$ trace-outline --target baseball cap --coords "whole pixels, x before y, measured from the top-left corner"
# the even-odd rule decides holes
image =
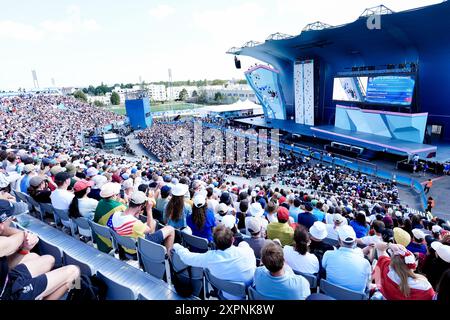
[[[29,182],[30,186],[34,187],[38,187],[44,180],[45,179],[41,176],[35,176],[31,178]]]
[[[339,224],[344,222],[345,218],[340,214],[336,213],[337,214],[333,214],[333,222],[335,222],[339,223]]]
[[[12,216],[13,216],[14,211],[14,207],[12,203],[7,200],[0,199],[0,223],[4,223],[6,221]]]
[[[217,211],[220,215],[220,213],[224,214],[228,213],[228,206],[224,203],[220,203],[217,208]]]
[[[231,229],[232,228],[235,226],[236,218],[234,216],[230,214],[231,215],[226,215],[223,217],[221,222],[227,227]]]
[[[328,234],[326,226],[326,224],[322,222],[318,221],[317,221],[310,227],[309,231],[310,235],[316,239],[321,240],[325,239],[326,238]]]
[[[78,192],[87,189],[88,187],[92,187],[94,184],[94,182],[93,181],[80,180],[76,182],[73,187],[74,192]]]
[[[288,221],[289,217],[289,210],[282,206],[280,206],[277,211],[277,216],[278,220],[287,221]]]
[[[339,238],[339,239],[345,243],[351,243],[355,241],[356,239],[356,234],[354,230],[351,226],[345,225],[346,226],[339,227],[337,231]]]
[[[262,227],[261,220],[255,217],[251,217],[246,220],[246,225],[248,232],[252,234],[256,234],[260,232]]]
[[[25,173],[30,173],[34,171],[35,169],[34,165],[32,164],[28,164],[26,165],[25,165],[22,171]]]
[[[249,210],[250,214],[254,217],[260,217],[264,214],[264,210],[259,202],[256,202],[251,204]]]
[[[400,244],[404,246],[405,247],[407,247],[411,241],[411,237],[409,233],[404,230],[400,228],[397,227],[393,229],[394,233],[394,239],[397,244]]]
[[[450,263],[450,246],[444,244],[438,241],[435,241],[431,243],[431,247],[435,250],[438,256],[443,260],[448,263]]]
[[[108,180],[106,176],[101,175],[97,175],[93,177],[91,181],[95,182],[93,183],[95,184],[91,187],[94,189],[100,189]]]
[[[113,196],[119,194],[121,187],[121,185],[117,183],[111,182],[107,182],[109,183],[105,183],[101,188],[100,195],[102,198],[108,198]]]
[[[161,187],[161,193],[167,194],[171,191],[171,187],[167,185],[165,185]]]
[[[425,236],[424,232],[419,229],[413,229],[412,231],[413,235],[416,239],[420,240],[425,238]]]
[[[189,190],[188,186],[185,184],[177,183],[172,189],[172,195],[177,196],[184,196]]]
[[[443,228],[438,225],[433,225],[432,228],[432,232],[435,233],[440,233],[440,232],[442,229]]]
[[[135,204],[139,205],[144,203],[144,202],[148,200],[148,199],[144,192],[140,191],[135,191],[131,196],[131,197],[130,201],[134,204]]]
[[[58,165],[57,166],[53,166],[50,170],[50,173],[54,176],[56,177],[57,174],[62,172],[64,171],[62,167]]]
[[[92,177],[98,174],[99,172],[95,167],[91,167],[87,169],[86,174],[87,177]]]
[[[133,181],[132,179],[129,179],[125,180],[122,184],[123,189],[126,189],[133,188]]]
[[[193,200],[194,206],[198,208],[199,208],[203,207],[206,203],[206,199],[203,193],[198,193],[194,196]]]
[[[69,174],[65,172],[60,172],[55,175],[55,182],[64,182],[69,179],[71,178],[70,174]]]

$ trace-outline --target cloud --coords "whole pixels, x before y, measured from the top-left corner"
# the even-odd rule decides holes
[[[35,26],[7,20],[4,21],[0,21],[0,39],[12,40],[27,41],[37,41],[43,38],[43,32],[37,28]]]
[[[163,19],[171,15],[175,12],[175,9],[174,8],[170,6],[165,4],[162,4],[149,10],[149,12],[150,16],[151,16],[158,19]]]

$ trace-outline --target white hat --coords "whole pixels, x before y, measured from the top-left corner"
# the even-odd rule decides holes
[[[438,241],[435,241],[431,243],[431,247],[435,250],[438,256],[443,260],[448,263],[450,263],[450,246],[444,244]]]
[[[135,191],[131,196],[131,202],[138,205],[143,203],[148,200],[148,199],[144,192],[140,191]]]
[[[398,217],[402,217],[403,215],[404,214],[400,211],[395,211],[395,215]]]
[[[188,186],[184,184],[178,183],[171,189],[171,192],[173,196],[184,196],[189,190]]]
[[[97,175],[93,177],[92,180],[95,183],[94,186],[91,188],[95,189],[99,189],[108,181],[106,177],[102,175]]]
[[[310,235],[316,239],[321,240],[322,240],[327,237],[328,234],[327,229],[325,223],[318,221],[317,221],[310,227],[309,231]]]
[[[345,243],[350,243],[356,241],[356,234],[354,230],[351,226],[346,225],[339,228],[338,227],[337,234],[338,232],[339,239]]]
[[[337,214],[333,214],[333,222],[343,223],[345,219],[341,214],[335,213]]]
[[[126,180],[122,183],[123,189],[126,189],[133,188],[133,181],[132,179],[128,179]]]
[[[432,232],[435,233],[441,233],[439,232],[443,229],[438,225],[433,225],[432,228]]]
[[[256,234],[260,232],[262,227],[261,219],[255,217],[251,217],[247,219],[246,220],[246,228],[248,232],[252,234]]]
[[[259,202],[256,202],[251,204],[249,210],[250,214],[254,217],[260,217],[264,214],[264,210]]]
[[[424,232],[419,229],[413,229],[412,232],[415,238],[421,240],[419,239],[424,239],[425,237],[425,236]]]
[[[235,226],[236,219],[234,215],[228,214],[230,215],[226,215],[223,217],[221,222],[227,227],[231,229],[232,228]]]
[[[227,212],[228,214],[229,208],[225,203],[219,203],[219,205],[217,207],[217,213],[220,213],[221,212],[226,214]]]
[[[198,208],[203,207],[206,203],[206,199],[203,193],[198,193],[194,196],[193,200],[194,206]]]
[[[292,193],[288,195],[287,200],[294,201],[295,199],[295,195]]]
[[[100,196],[103,198],[107,198],[111,197],[120,193],[121,185],[117,183],[111,182],[107,182],[109,183],[105,183],[101,188]]]
[[[92,177],[97,175],[99,171],[94,167],[91,167],[87,169],[86,174],[87,177]]]

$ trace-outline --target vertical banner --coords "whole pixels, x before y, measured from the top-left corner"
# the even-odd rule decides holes
[[[299,124],[314,125],[314,64],[313,60],[297,61],[294,66],[294,77],[295,99],[295,122]]]

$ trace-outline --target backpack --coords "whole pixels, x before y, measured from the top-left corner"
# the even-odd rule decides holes
[[[174,287],[176,291],[180,296],[185,297],[190,297],[193,293],[194,289],[193,288],[191,277],[192,277],[191,271],[191,267],[189,266],[185,268],[178,271],[175,271],[175,270],[171,264],[171,273],[172,275],[171,280]],[[186,271],[188,274],[187,276],[185,273]]]
[[[80,284],[79,288],[74,288],[69,292],[66,300],[77,301],[96,301],[105,300],[107,288],[105,284],[99,279],[98,279],[96,275],[90,276],[90,277],[82,274],[80,277]]]

